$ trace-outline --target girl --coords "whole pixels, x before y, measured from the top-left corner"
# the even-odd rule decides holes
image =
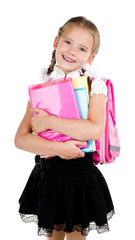
[[[27,110],[16,134],[15,141],[15,145],[19,148],[37,154],[35,158],[36,164],[32,172],[24,190],[19,200],[20,206],[19,212],[23,221],[28,222],[35,221],[38,225],[38,235],[44,235],[51,240],[62,240],[66,237],[67,240],[80,240],[85,239],[91,229],[96,229],[98,233],[104,232],[109,230],[108,221],[114,213],[114,208],[108,187],[104,178],[93,162],[92,153],[88,153],[84,154],[76,145],[84,145],[86,140],[101,139],[105,124],[106,100],[107,89],[101,78],[95,78],[91,85],[91,89],[89,103],[88,119],[65,119],[49,115],[44,111],[40,109],[35,109],[31,110],[31,104],[28,102]],[[97,27],[90,21],[83,17],[76,17],[67,21],[60,29],[54,41],[54,49],[50,66],[43,76],[45,81],[50,79],[54,80],[63,77],[77,77],[83,74],[92,77],[91,64],[99,49],[100,43],[100,36]],[[51,129],[69,136],[76,140],[64,142],[54,142],[46,140],[33,133],[38,133],[46,130]],[[55,155],[57,156],[49,159],[41,159],[39,155]],[[39,113],[33,117],[33,112]]]

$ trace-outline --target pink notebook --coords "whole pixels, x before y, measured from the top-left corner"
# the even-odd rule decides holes
[[[39,84],[31,86],[28,87],[30,99],[32,107],[33,108],[39,108],[44,110],[51,115],[54,115],[62,118],[75,119],[80,119],[80,115],[73,87],[72,80],[71,78],[66,78],[64,79],[60,79],[52,81],[48,81],[47,83]],[[70,137],[54,131],[52,130],[47,130],[47,131],[37,134],[40,136],[48,140],[64,142],[71,139]],[[79,146],[77,147],[83,148],[87,147],[87,145],[85,146]]]

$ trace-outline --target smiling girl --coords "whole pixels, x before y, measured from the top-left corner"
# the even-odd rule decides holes
[[[89,34],[88,30],[82,28],[78,26],[72,26],[65,31],[61,38],[59,38],[59,36],[56,37],[54,43],[54,47],[56,51],[56,58],[61,70],[67,74],[80,68],[86,63],[92,64],[91,63],[94,57],[94,55],[91,51],[93,44],[93,36]]]
[[[102,174],[93,163],[93,153],[84,153],[76,146],[85,144],[86,140],[100,139],[104,130],[106,115],[106,99],[107,91],[106,86],[101,78],[95,78],[91,85],[89,104],[88,119],[66,119],[48,115],[45,111],[36,108],[31,111],[31,104],[28,102],[26,113],[16,133],[15,142],[16,147],[36,154],[36,164],[32,172],[24,190],[19,200],[20,206],[19,212],[23,221],[28,222],[35,221],[38,225],[38,235],[44,235],[51,240],[62,240],[66,237],[67,240],[78,240],[85,239],[91,229],[96,229],[98,233],[104,232],[109,230],[108,221],[114,214],[114,208],[110,193],[106,182]],[[100,43],[100,36],[97,27],[90,21],[83,17],[76,17],[67,21],[59,30],[58,34],[55,38],[53,46],[54,46],[51,63],[44,75],[44,81],[53,80],[65,77],[77,77],[81,75],[86,75],[92,78],[91,64],[99,49]],[[54,142],[44,139],[32,133],[39,133],[50,129],[69,136],[77,140],[63,142]],[[57,156],[49,159],[41,159],[39,155],[55,155]],[[33,112],[39,113],[33,117]]]

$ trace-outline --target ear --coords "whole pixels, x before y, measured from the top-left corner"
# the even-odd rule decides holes
[[[91,64],[92,63],[95,57],[95,54],[94,54],[90,55],[90,56],[87,62],[89,64]]]
[[[59,36],[56,36],[53,44],[54,49],[56,50],[57,47],[59,42]]]

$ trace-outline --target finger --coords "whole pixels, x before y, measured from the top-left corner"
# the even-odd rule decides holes
[[[34,113],[41,114],[39,113],[44,113],[44,115],[48,116],[49,114],[49,113],[42,109],[38,108],[33,108],[32,111]]]
[[[86,154],[82,151],[80,151],[80,157],[84,157],[85,155]]]
[[[32,112],[40,113],[44,110],[38,108],[34,108],[33,107]]]
[[[75,141],[74,139],[73,144],[78,145],[86,145],[88,143],[85,141]]]
[[[33,116],[31,119],[31,126],[33,129]]]
[[[78,154],[72,158],[75,159],[80,158],[85,156],[84,152],[83,152],[80,150]]]
[[[35,134],[37,134],[37,131],[34,129],[32,129],[32,132]]]
[[[31,120],[31,127],[34,128],[35,124],[35,117],[32,117]]]

